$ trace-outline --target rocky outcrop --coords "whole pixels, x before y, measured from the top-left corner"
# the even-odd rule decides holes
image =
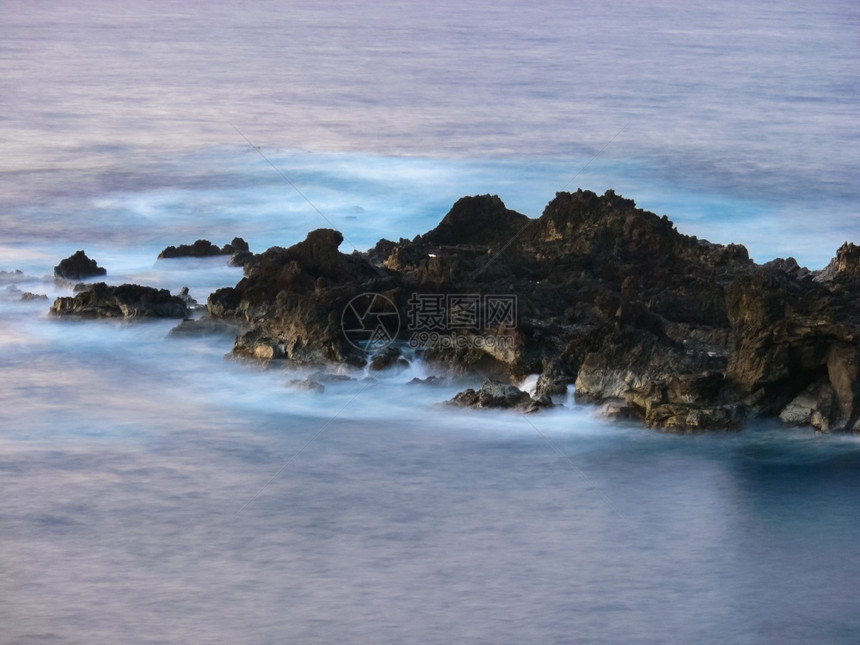
[[[95,283],[85,290],[72,297],[58,297],[51,307],[50,312],[55,315],[73,315],[91,317],[113,317],[134,318],[151,317],[184,318],[191,313],[182,298],[171,295],[168,290],[130,284],[125,284],[118,286],[110,286],[104,283]]]
[[[245,278],[235,287],[212,293],[206,306],[212,318],[233,319],[249,327],[233,347],[236,355],[310,363],[343,362],[363,365],[369,357],[343,334],[342,318],[346,304],[361,293],[380,294],[394,304],[402,325],[393,339],[408,344],[424,359],[452,371],[485,374],[504,384],[538,372],[537,394],[541,397],[564,394],[575,381],[578,400],[611,404],[619,415],[632,415],[650,426],[676,431],[739,427],[747,417],[772,416],[825,429],[860,429],[857,363],[860,286],[857,246],[845,243],[827,270],[812,274],[790,258],[756,266],[741,245],[718,245],[679,233],[669,219],[637,208],[634,202],[609,191],[601,196],[583,190],[557,194],[537,220],[507,209],[496,195],[461,198],[436,228],[411,240],[383,240],[366,253],[340,254],[341,234],[331,230],[317,230],[289,249],[274,247],[245,263]],[[486,392],[463,392],[458,403],[480,407],[510,399],[492,384]],[[375,363],[385,366],[397,361],[394,351],[380,354]]]
[[[177,246],[169,246],[159,253],[158,259],[163,259],[187,257],[212,257],[222,255],[231,255],[230,264],[234,266],[241,266],[253,256],[249,250],[249,245],[241,238],[237,237],[233,239],[231,243],[219,247],[208,240],[200,239],[191,244],[181,244]]]
[[[61,261],[58,265],[54,267],[54,276],[59,279],[66,280],[80,280],[88,278],[106,275],[106,269],[99,267],[96,261],[89,258],[83,250],[78,250],[75,254]]]
[[[250,327],[249,331],[237,339],[233,354],[267,360],[288,359],[300,364],[322,364],[332,362],[364,365],[365,355],[343,335],[341,320],[342,312],[351,299],[364,291],[384,291],[386,286],[377,271],[364,259],[339,253],[338,248],[343,239],[338,231],[322,229],[310,233],[304,241],[289,248],[274,247],[255,257],[245,267],[246,276],[233,288],[218,290],[210,296],[206,307],[213,318],[233,318]]]
[[[860,310],[856,296],[857,284],[849,279],[827,286],[810,280],[796,281],[772,270],[761,269],[737,281],[730,290],[727,299],[731,324],[733,345],[726,373],[746,408],[756,415],[777,415],[786,422],[810,424],[821,430],[860,430],[860,384],[857,367],[860,356]]]
[[[826,267],[815,275],[814,279],[819,282],[825,283],[837,281],[843,283],[860,283],[860,247],[850,242],[845,242],[837,251],[836,255]]]

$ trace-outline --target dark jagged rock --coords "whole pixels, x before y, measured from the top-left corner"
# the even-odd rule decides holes
[[[559,362],[555,361],[551,361],[544,365],[543,371],[540,374],[536,385],[535,398],[541,398],[547,396],[562,396],[567,394],[568,390],[568,385],[574,380],[574,376],[564,370]]]
[[[225,244],[222,248],[222,254],[231,254],[249,252],[249,245],[243,238],[235,237],[229,244]]]
[[[188,287],[184,286],[177,295],[177,297],[181,298],[189,309],[195,309],[199,308],[199,304],[190,294]]]
[[[487,408],[525,408],[531,401],[529,394],[508,383],[492,380],[487,380],[478,391],[468,389],[456,395],[450,402],[455,405],[466,407]]]
[[[190,312],[184,301],[179,297],[171,295],[167,290],[131,284],[125,284],[118,286],[110,286],[104,283],[95,283],[88,289],[72,297],[57,298],[50,309],[51,313],[57,315],[74,315],[92,317],[118,317],[131,318],[152,317],[185,318]]]
[[[231,242],[220,247],[205,239],[196,240],[193,244],[183,244],[176,246],[168,246],[158,255],[158,259],[165,259],[187,257],[211,257],[225,255],[231,255],[229,263],[232,266],[242,266],[253,257],[248,244],[243,238],[236,237]]]
[[[564,393],[575,379],[577,399],[610,405],[653,426],[680,432],[738,427],[746,417],[771,416],[824,429],[860,430],[860,396],[857,373],[860,314],[860,249],[846,242],[826,270],[812,274],[788,257],[758,267],[741,245],[718,245],[679,233],[668,218],[644,211],[610,190],[602,196],[581,189],[575,193],[558,193],[536,220],[507,209],[497,196],[461,198],[436,228],[411,240],[382,240],[365,254],[340,254],[341,233],[330,230],[311,231],[306,240],[287,249],[275,247],[246,261],[243,281],[211,294],[207,306],[212,317],[239,321],[249,329],[236,340],[235,355],[309,363],[365,364],[367,357],[342,334],[341,318],[348,301],[362,293],[382,294],[396,305],[402,324],[395,340],[411,343],[425,360],[455,372],[490,374],[501,383],[539,373],[537,396],[543,401]],[[454,303],[459,293],[483,298],[507,295],[516,297],[514,319],[469,319],[470,307]],[[419,296],[439,301],[444,321],[460,315],[459,322],[418,338],[411,303]],[[460,404],[485,407],[518,395],[491,383],[486,391],[466,391],[457,397]],[[538,406],[531,398],[522,405]]]
[[[233,251],[226,252],[208,240],[202,239],[198,239],[192,244],[183,244],[176,246],[169,246],[159,253],[158,259],[164,259],[186,257],[209,257],[229,254]]]
[[[99,267],[96,261],[87,257],[86,253],[82,250],[78,250],[75,254],[61,261],[54,269],[54,277],[65,280],[79,280],[87,278],[106,275],[106,269]]]
[[[365,364],[365,355],[344,336],[341,326],[341,315],[348,302],[363,291],[384,292],[386,285],[380,281],[380,274],[365,259],[341,254],[337,249],[343,239],[339,232],[327,229],[310,232],[305,240],[289,248],[274,247],[257,256],[245,268],[246,275],[235,288],[219,290],[210,296],[207,309],[212,317],[233,317],[250,326],[250,330],[238,338],[234,350],[234,354],[267,360],[288,359],[298,363],[321,364],[336,362],[358,365]]]
[[[860,284],[860,247],[850,242],[845,242],[837,251],[836,255],[831,261],[822,271],[818,272],[814,279],[819,282],[830,282],[837,281],[843,283],[851,283]]]
[[[857,366],[860,359],[860,307],[856,297],[857,283],[846,274],[830,287],[817,282],[792,280],[783,273],[763,268],[739,279],[729,291],[727,299],[732,330],[733,346],[726,373],[746,408],[756,415],[777,415],[789,423],[808,423],[822,430],[845,430],[860,431],[860,383]],[[799,411],[808,407],[809,415]]]
[[[543,396],[533,399],[530,395],[511,384],[496,380],[488,379],[483,384],[481,388],[477,391],[471,388],[459,393],[447,403],[461,407],[486,408],[515,409],[527,412],[534,412],[540,409],[554,407],[548,396]]]
[[[228,263],[230,266],[243,267],[248,263],[253,260],[254,254],[250,251],[248,243],[244,239],[236,237],[230,243],[225,245],[222,249],[222,253],[231,255],[230,259]]]
[[[518,236],[530,221],[526,216],[508,209],[497,195],[481,195],[483,196],[465,197],[458,200],[436,228],[416,239],[416,243],[434,246],[456,246],[460,247],[473,245],[482,248],[494,246],[500,248]]]

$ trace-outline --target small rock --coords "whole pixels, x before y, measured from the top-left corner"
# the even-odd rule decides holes
[[[487,380],[477,392],[471,388],[457,394],[449,403],[462,407],[516,409],[532,412],[542,407],[550,407],[552,404],[548,397],[543,397],[538,400],[533,400],[528,394],[511,384],[493,380]]]
[[[447,380],[434,374],[423,379],[416,377],[410,380],[406,385],[437,385],[442,383]]]
[[[54,267],[54,277],[67,280],[79,280],[91,277],[107,275],[106,269],[99,267],[96,261],[88,257],[83,250],[78,250],[75,254],[61,261],[58,265]]]
[[[188,286],[182,287],[177,295],[177,297],[181,298],[189,308],[193,309],[199,306],[198,302],[192,297],[190,295]]]
[[[230,252],[226,253],[219,247],[208,240],[202,239],[198,239],[192,245],[183,244],[176,246],[168,246],[158,255],[158,259],[164,259],[184,257],[210,257],[232,253]]]

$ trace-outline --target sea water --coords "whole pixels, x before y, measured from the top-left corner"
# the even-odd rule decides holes
[[[221,258],[156,260],[161,248],[205,237],[220,245],[242,235],[255,251],[293,244],[320,226],[342,231],[344,253],[425,232],[463,195],[497,193],[509,207],[536,218],[557,190],[611,189],[674,221],[681,232],[720,242],[741,242],[758,262],[791,255],[813,269],[822,267],[845,239],[857,240],[857,8],[851,3],[685,3],[433,3],[208,3],[205,12],[164,0],[139,7],[95,1],[58,5],[9,1],[0,21],[0,68],[3,72],[0,179],[0,271],[0,300],[0,643],[302,642],[407,643],[634,642],[853,643],[858,636],[860,442],[761,422],[738,432],[679,437],[601,419],[594,409],[561,396],[562,407],[532,415],[453,409],[440,404],[478,379],[412,384],[437,372],[422,362],[380,375],[333,366],[350,380],[326,380],[324,393],[289,386],[312,370],[263,367],[228,358],[233,338],[170,336],[174,322],[58,319],[47,314],[52,299],[71,292],[50,275],[58,261],[81,248],[107,268],[109,283],[135,282],[177,291],[185,285],[198,300],[242,277]],[[48,296],[48,300],[21,301],[26,291]]]

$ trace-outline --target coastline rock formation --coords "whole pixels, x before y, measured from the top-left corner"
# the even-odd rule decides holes
[[[96,261],[89,258],[83,250],[78,250],[75,254],[61,261],[58,265],[54,267],[54,277],[64,280],[79,280],[87,278],[106,275],[106,269],[99,267]]]
[[[110,286],[103,282],[93,284],[87,289],[78,293],[74,296],[57,298],[50,309],[50,313],[56,315],[75,315],[89,317],[119,317],[130,318],[153,317],[183,318],[189,315],[190,311],[182,298],[170,294],[168,290],[130,284],[125,284],[118,286]]]
[[[637,417],[647,425],[679,432],[739,427],[747,417],[772,416],[824,430],[860,430],[860,249],[846,242],[827,269],[813,274],[790,258],[756,266],[742,245],[717,245],[678,232],[670,220],[642,210],[610,190],[602,196],[583,190],[557,194],[537,220],[507,209],[497,196],[462,197],[436,228],[411,240],[382,240],[366,253],[340,254],[342,236],[336,231],[319,229],[291,248],[271,248],[245,264],[245,277],[236,286],[212,293],[206,306],[212,319],[234,319],[249,329],[235,341],[234,355],[309,363],[343,362],[364,365],[368,356],[345,337],[341,322],[345,305],[358,294],[379,293],[396,305],[402,323],[394,340],[415,346],[426,360],[454,370],[510,380],[538,372],[538,397],[562,393],[574,382],[578,400],[610,405],[620,415]],[[502,296],[513,316],[494,316],[487,303]],[[416,317],[416,304],[436,306],[429,319]],[[472,406],[482,394],[465,392],[461,402]]]

